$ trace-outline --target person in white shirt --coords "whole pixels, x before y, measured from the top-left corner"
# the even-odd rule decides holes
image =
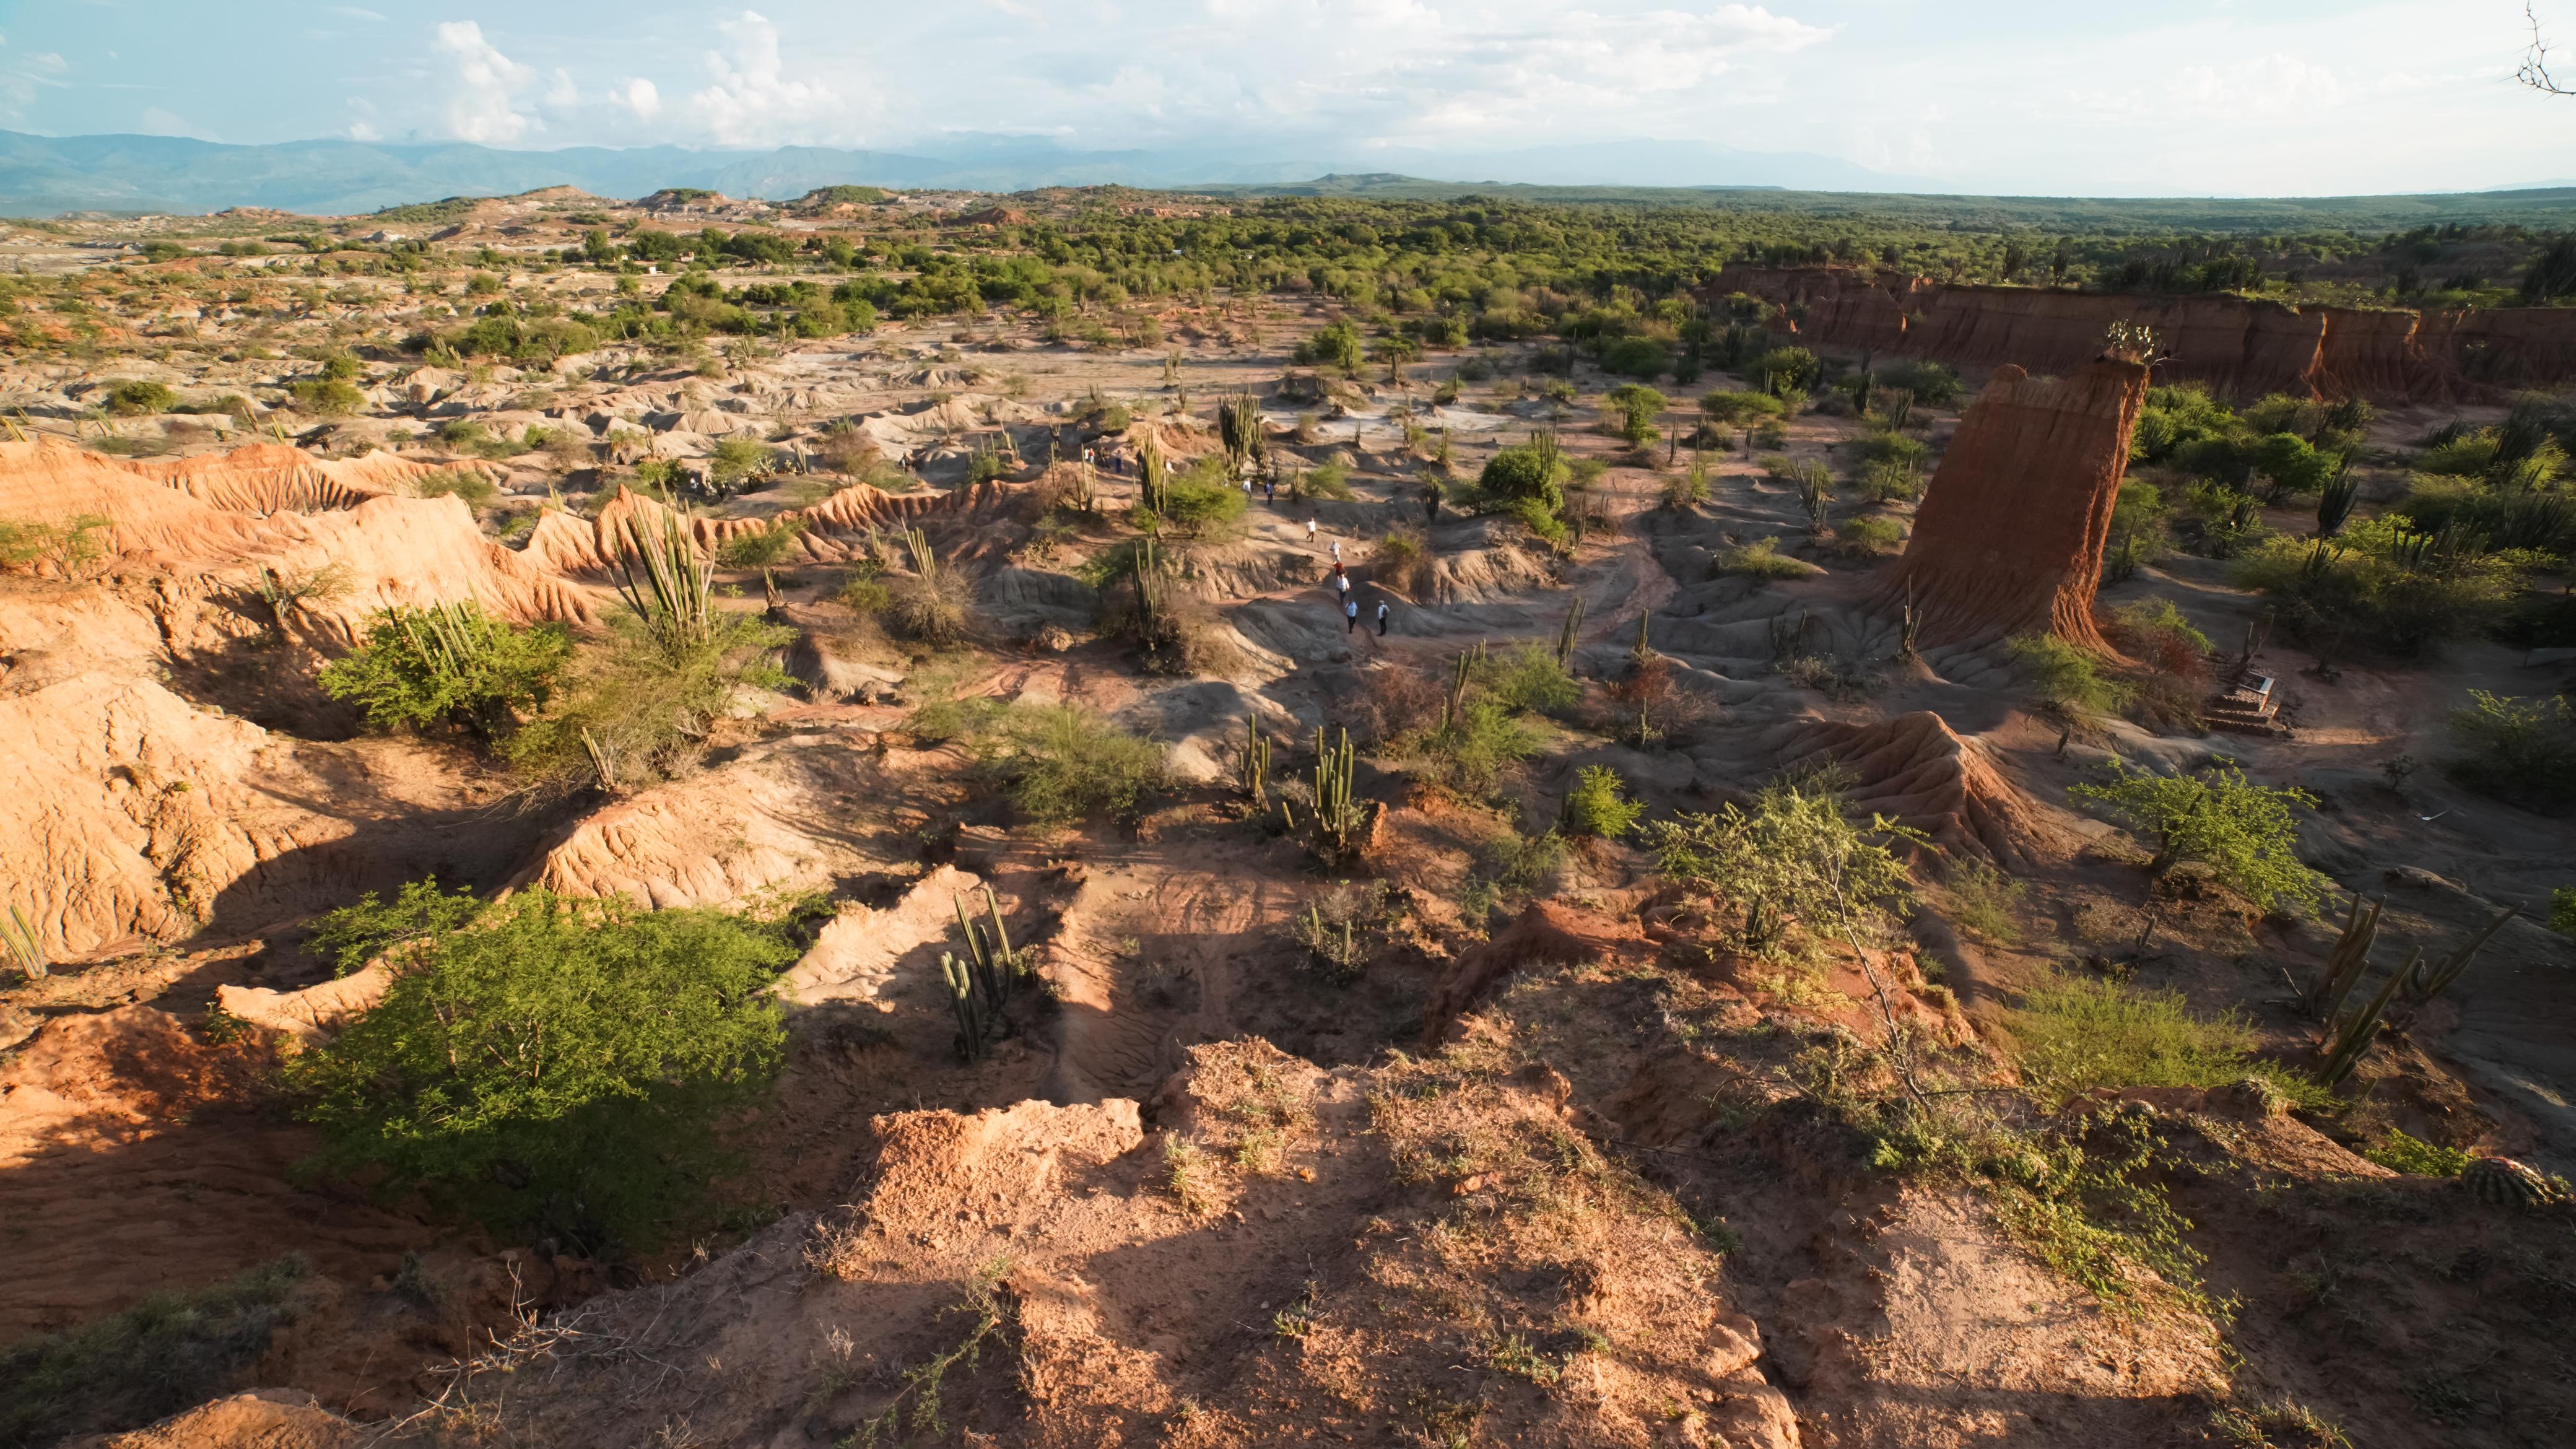
[[[1346,635],[1356,630],[1359,614],[1358,600],[1345,596],[1344,610],[1346,618]]]
[[[1378,633],[1380,637],[1385,637],[1388,631],[1390,612],[1389,604],[1382,600],[1376,606],[1376,611],[1375,615],[1378,626]]]

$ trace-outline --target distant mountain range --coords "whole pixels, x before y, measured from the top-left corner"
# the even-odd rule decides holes
[[[513,151],[460,143],[393,144],[324,140],[241,146],[142,134],[48,138],[0,130],[0,213],[35,217],[73,211],[202,213],[246,205],[319,215],[346,215],[460,195],[499,195],[564,184],[607,197],[636,198],[668,186],[702,187],[737,197],[783,200],[832,184],[1006,192],[1053,186],[1119,184],[1156,189],[1293,183],[1337,173],[1398,173],[1433,182],[1636,187],[1767,186],[1819,190],[1898,192],[1932,189],[1921,179],[1883,174],[1823,155],[1750,152],[1699,142],[1659,141],[1566,145],[1479,154],[1386,149],[1358,158],[1325,154],[1255,156],[1240,148],[1084,152],[1024,136],[960,135],[902,152],[790,146],[762,152],[699,151],[669,146]]]

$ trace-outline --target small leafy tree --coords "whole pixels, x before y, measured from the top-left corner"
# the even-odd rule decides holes
[[[2132,696],[2127,686],[2104,676],[2094,655],[2051,634],[2033,634],[2008,640],[2009,651],[2031,676],[2033,694],[2042,712],[2058,722],[2061,729],[2060,751],[2077,733],[2091,730],[2105,717],[2125,708]]]
[[[2099,806],[2150,834],[2158,846],[2149,868],[2159,879],[2184,859],[2203,863],[2262,911],[2285,907],[2312,914],[2331,882],[2297,859],[2295,809],[2313,807],[2315,798],[2296,788],[2253,785],[2235,764],[2215,764],[2194,774],[2167,776],[2132,767],[2115,755],[2107,764],[2107,780],[2069,787],[2074,800]]]
[[[1620,435],[1632,446],[1642,447],[1656,440],[1659,435],[1654,425],[1655,420],[1670,404],[1666,395],[1654,388],[1630,382],[1612,389],[1607,397],[1608,408],[1617,416]]]
[[[1889,847],[1919,838],[1915,832],[1877,815],[1864,828],[1850,821],[1830,780],[1780,780],[1760,790],[1750,811],[1728,803],[1715,815],[1683,812],[1676,820],[1649,822],[1644,837],[1666,879],[1741,909],[1738,943],[1750,954],[1779,959],[1801,943],[1841,940],[1866,950],[1885,949],[1901,938],[1903,913],[1913,905],[1905,870]]]
[[[488,743],[511,731],[523,713],[544,707],[571,652],[571,640],[561,624],[515,625],[485,614],[478,603],[470,600],[420,608],[397,606],[381,611],[370,625],[365,645],[325,667],[316,680],[326,695],[359,704],[373,728],[425,730],[443,724],[462,728]]]
[[[700,1214],[731,1163],[716,1139],[720,1124],[765,1097],[781,1060],[784,1032],[770,983],[796,956],[780,922],[703,910],[643,911],[622,899],[574,902],[535,888],[486,907],[422,881],[387,905],[371,894],[323,922],[345,968],[383,953],[394,975],[384,997],[327,1043],[292,1058],[285,1073],[301,1115],[323,1134],[318,1163],[330,1172],[378,1174],[388,1188],[419,1188],[493,1224],[559,1234],[592,1253],[651,1245]]]

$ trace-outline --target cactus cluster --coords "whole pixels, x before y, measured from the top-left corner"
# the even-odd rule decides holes
[[[664,512],[658,528],[648,528],[631,512],[622,520],[623,544],[617,555],[620,594],[666,649],[703,643],[713,632],[715,613],[711,562],[701,558],[689,530],[678,513]]]
[[[2305,1004],[2321,1018],[2324,1027],[2317,1081],[2331,1088],[2346,1079],[2385,1027],[2386,1012],[2402,991],[2418,1007],[2458,980],[2481,948],[2517,913],[2509,908],[2428,969],[2420,946],[2365,1000],[2348,1012],[2344,1009],[2367,970],[2384,904],[2355,896],[2327,965],[2305,994]]]
[[[1325,729],[1319,725],[1316,738],[1318,761],[1314,773],[1315,843],[1317,854],[1331,861],[1345,860],[1355,853],[1360,842],[1363,813],[1354,790],[1356,753],[1346,729],[1342,731],[1338,746],[1328,744]]]
[[[1248,393],[1237,393],[1220,404],[1218,419],[1222,445],[1237,474],[1248,464],[1259,464],[1267,462],[1268,442],[1258,402]]]
[[[935,580],[938,568],[935,552],[926,535],[918,526],[907,528],[903,536],[905,547],[915,574],[927,584]]]
[[[953,953],[943,952],[938,963],[950,991],[958,1025],[956,1041],[961,1060],[972,1063],[983,1056],[990,1042],[1007,1033],[1006,1007],[1028,968],[1010,944],[993,889],[983,889],[990,935],[970,915],[962,895],[953,899],[967,954],[962,960]]]

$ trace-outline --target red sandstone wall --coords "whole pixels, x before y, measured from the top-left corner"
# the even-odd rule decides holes
[[[1889,610],[1910,600],[1920,612],[1922,643],[1960,643],[2045,630],[2097,651],[2114,652],[2098,631],[2092,613],[2111,515],[2149,380],[2146,366],[2106,356],[2083,364],[2063,381],[2038,381],[2010,363],[2000,368],[1963,418],[1928,488],[1906,551],[1874,588],[1875,601]]]
[[[2250,397],[2277,392],[2329,397],[2357,395],[2388,403],[2491,400],[2514,388],[2558,386],[2576,379],[2576,309],[2520,308],[2431,313],[2307,307],[2221,295],[2180,296],[2106,295],[2033,288],[1946,284],[1922,278],[1841,268],[1729,268],[1707,290],[1712,297],[1740,291],[1783,305],[1770,325],[1822,344],[1987,368],[2011,362],[2042,374],[2067,374],[2099,353],[2109,324],[2128,319],[2155,328],[2169,360],[2158,368],[2159,380],[2204,382],[2216,390]]]

